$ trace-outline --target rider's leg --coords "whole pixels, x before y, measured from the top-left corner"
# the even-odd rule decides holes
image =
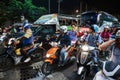
[[[66,49],[62,48],[60,54],[60,63],[63,63],[64,62],[65,54],[65,50]]]
[[[93,58],[95,63],[98,63],[98,53],[95,49],[93,52],[94,56]]]
[[[97,67],[98,61],[98,54],[96,50],[93,51],[94,56],[93,59],[95,64],[92,68],[93,74],[97,73],[98,71],[98,65]]]

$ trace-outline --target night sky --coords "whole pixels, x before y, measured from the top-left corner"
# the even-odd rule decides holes
[[[90,10],[94,10],[105,11],[112,14],[120,14],[120,7],[119,6],[120,4],[118,0],[66,0],[62,0],[61,5],[61,13],[72,14],[74,14],[76,9],[80,10],[80,1],[82,1],[83,5],[82,8],[83,10],[81,11],[85,11],[85,4],[89,5],[88,6],[87,9]],[[33,3],[38,6],[46,6],[47,9],[48,7],[48,2],[47,4],[48,0],[33,0]],[[57,12],[57,4],[58,6],[57,0],[50,0],[51,2],[51,14],[53,12]]]
[[[82,8],[84,9],[81,11],[85,11],[85,4],[89,5],[88,6],[88,8],[86,9],[90,10],[94,10],[105,11],[111,14],[116,14],[114,15],[118,14],[117,15],[119,14],[120,16],[120,5],[119,7],[120,3],[119,4],[120,0],[65,0],[61,0],[61,13],[66,14],[75,14],[75,11],[76,9],[80,10],[80,1],[82,1],[83,5]],[[37,6],[39,6],[46,7],[48,10],[48,0],[33,0],[33,4]],[[58,11],[58,0],[50,0],[51,4],[51,13],[57,13]],[[10,0],[0,0],[1,1],[5,1],[5,2]],[[22,0],[17,0],[20,1],[24,1]]]

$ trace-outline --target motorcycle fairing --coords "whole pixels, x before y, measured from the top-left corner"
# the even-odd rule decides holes
[[[49,49],[46,55],[49,54],[50,56],[45,59],[45,62],[49,62],[51,65],[53,62],[53,60],[57,58],[56,55],[56,51],[60,48],[56,47],[53,47]]]
[[[53,59],[45,59],[44,63],[45,62],[49,62],[51,65],[53,63]]]
[[[78,72],[77,72],[79,76],[81,74],[84,68],[83,66],[82,66],[78,68]]]
[[[120,70],[120,65],[118,65],[117,66],[115,65],[114,69],[112,69],[112,71],[109,70],[107,69],[106,69],[106,65],[108,69],[110,67],[115,64],[112,64],[113,63],[105,62],[103,63],[103,71],[106,76],[114,76],[117,71]],[[112,64],[111,66],[109,64]],[[108,65],[107,64],[108,64]]]
[[[48,54],[52,55],[49,57],[55,59],[57,58],[55,54],[56,54],[56,51],[60,48],[56,47],[52,47],[54,48],[50,48],[47,53]]]

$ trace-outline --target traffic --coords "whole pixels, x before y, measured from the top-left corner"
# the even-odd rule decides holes
[[[35,78],[37,77],[35,76],[33,80],[44,80],[44,78],[57,72],[65,73],[69,74],[70,73],[74,73],[75,77],[78,77],[76,78],[73,76],[68,75],[73,78],[68,78],[68,80],[120,80],[120,28],[118,19],[111,15],[105,12],[95,12],[89,11],[83,13],[77,17],[75,16],[70,16],[54,14],[50,14],[41,16],[39,19],[32,23],[29,23],[28,20],[24,20],[24,22],[19,25],[13,25],[8,27],[0,28],[0,72],[2,73],[19,68],[20,69],[22,65],[22,69],[30,66],[38,62],[40,62],[38,69],[39,69],[37,73],[34,75],[39,75],[37,74],[40,73],[45,76]],[[54,79],[57,80],[63,80],[63,78],[59,79]],[[66,69],[69,68],[72,67],[71,69]],[[18,79],[18,80],[22,80],[23,79]],[[57,76],[59,76],[59,73],[58,74]],[[5,77],[4,75],[3,80]],[[2,79],[1,76],[0,79]],[[28,71],[30,70],[29,68]]]

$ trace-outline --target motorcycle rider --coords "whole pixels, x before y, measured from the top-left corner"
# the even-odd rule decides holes
[[[89,30],[89,33],[85,40],[86,44],[88,44],[90,46],[97,47],[103,42],[101,36],[97,33],[95,31],[94,26],[91,26]],[[92,52],[94,55],[93,60],[94,58],[94,63],[97,64],[98,62],[98,55],[97,57],[98,53],[97,50],[93,50]],[[93,70],[96,70],[94,72],[96,73],[98,71],[97,68]]]
[[[67,36],[67,26],[61,26],[60,29],[60,35],[57,40],[57,42],[60,41],[60,46],[61,44],[62,48],[60,52],[60,65],[58,66],[63,66],[65,62],[66,58],[68,54],[67,50],[69,49],[71,44],[71,40],[69,36],[68,34]]]
[[[109,31],[109,26],[105,26],[104,29],[104,31],[100,33],[101,36],[104,42],[109,40],[111,35]]]
[[[116,34],[115,39],[110,40],[106,42],[105,42],[99,46],[99,49],[102,50],[106,50],[106,49],[110,50],[110,53],[111,55],[108,62],[111,64],[113,65],[106,65],[108,64],[104,65],[107,66],[105,70],[108,69],[109,71],[109,72],[113,73],[113,71],[116,67],[116,65],[120,65],[120,30],[118,30]],[[95,76],[93,80],[98,80],[98,77],[100,79],[101,77],[102,80],[106,80],[106,78],[103,73],[102,71],[99,71]],[[116,73],[119,77],[120,80],[120,67],[119,70],[110,76],[114,76]],[[108,73],[107,75],[109,75]]]
[[[77,36],[78,34],[76,30],[76,27],[73,23],[72,28],[72,30],[70,32],[69,30],[67,34],[70,36],[71,40],[71,45],[75,44],[77,40]]]
[[[28,57],[27,51],[32,48],[33,48],[34,44],[33,39],[34,38],[33,35],[31,28],[30,30],[30,25],[29,24],[25,24],[24,26],[24,30],[25,32],[23,36],[17,41],[15,42],[17,45],[16,50],[16,54],[18,54],[18,55],[22,53],[22,55],[27,59],[23,62],[27,62],[30,61],[30,57]]]

